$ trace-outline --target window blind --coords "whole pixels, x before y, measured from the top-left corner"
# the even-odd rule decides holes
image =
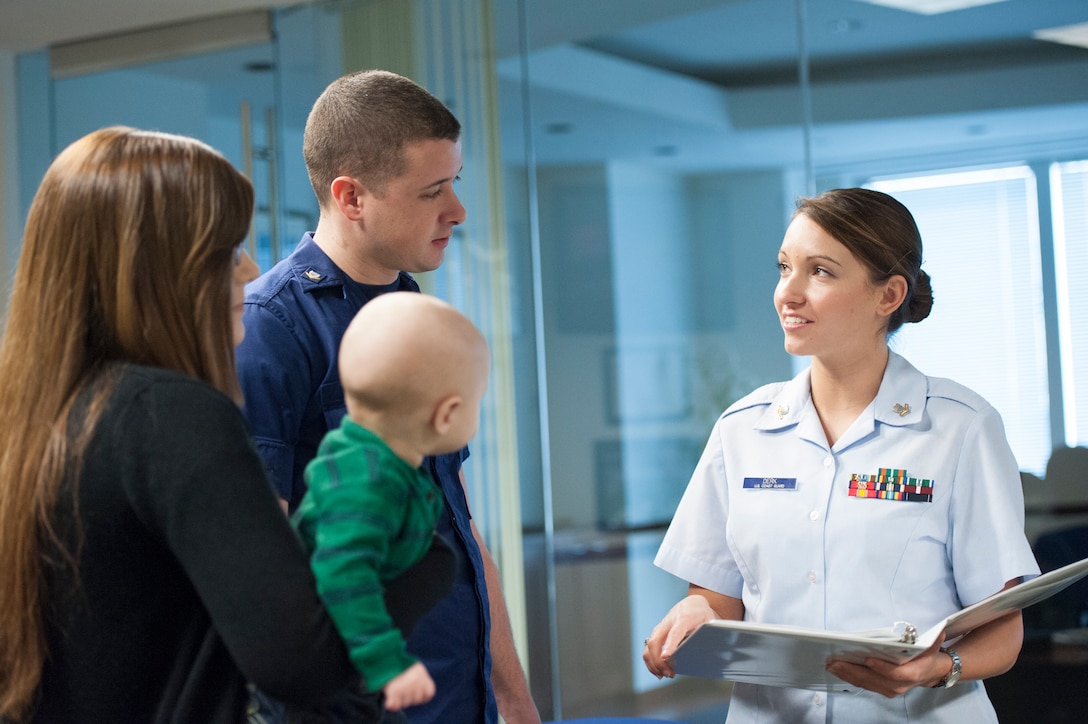
[[[1054,164],[1051,168],[1051,180],[1054,227],[1055,260],[1059,317],[1059,331],[1062,360],[1062,379],[1066,442],[1070,446],[1088,446],[1088,335],[1078,328],[1088,314],[1088,288],[1082,281],[1088,277],[1088,161]]]
[[[954,379],[982,395],[1001,413],[1011,446],[1022,470],[1042,475],[1051,451],[1046,351],[1035,176],[1027,165],[1006,168],[877,181],[868,186],[896,197],[912,211],[922,236],[924,256],[923,268],[931,276],[935,301],[930,317],[918,324],[905,324],[889,344],[927,375]],[[1088,375],[1088,341],[1080,355]],[[1088,290],[1084,290],[1082,305],[1088,310]]]

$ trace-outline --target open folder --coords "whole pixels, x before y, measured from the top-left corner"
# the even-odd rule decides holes
[[[677,674],[769,685],[837,692],[857,692],[856,688],[826,672],[824,663],[832,657],[861,663],[869,656],[897,663],[906,662],[929,648],[943,631],[949,642],[980,626],[1012,611],[1019,610],[1052,596],[1088,574],[1088,558],[1047,573],[986,598],[951,615],[924,632],[919,632],[907,622],[892,622],[887,629],[856,632],[835,632],[772,624],[722,620],[707,622],[691,634],[672,654],[672,665]]]

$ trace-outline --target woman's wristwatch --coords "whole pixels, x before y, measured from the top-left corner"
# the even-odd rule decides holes
[[[952,658],[952,666],[949,672],[936,684],[931,688],[950,688],[958,682],[962,673],[962,664],[959,656],[954,650],[942,648],[941,650]]]

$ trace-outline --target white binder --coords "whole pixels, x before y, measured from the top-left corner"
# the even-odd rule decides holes
[[[1054,595],[1088,574],[1088,559],[1084,559],[997,593],[946,618],[925,632],[917,632],[908,624],[900,622],[880,630],[853,632],[833,632],[782,625],[720,620],[705,623],[683,642],[670,658],[676,674],[760,684],[836,692],[857,692],[856,688],[826,672],[825,663],[831,657],[862,663],[869,656],[897,663],[907,662],[930,647],[943,630],[949,642],[984,624],[1012,611],[1022,609]]]

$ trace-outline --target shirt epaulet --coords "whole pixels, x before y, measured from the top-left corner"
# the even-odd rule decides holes
[[[943,378],[928,377],[928,397],[945,399],[960,403],[974,411],[979,412],[993,406],[986,399],[971,389],[955,381]]]
[[[292,271],[301,288],[305,292],[310,292],[321,289],[339,287],[344,287],[344,281],[340,274],[323,271],[316,266],[303,263],[302,265],[294,266]],[[301,259],[297,261],[306,262]]]
[[[723,413],[722,418],[744,410],[772,404],[781,392],[789,383],[788,380],[768,384],[758,388],[730,405]]]

